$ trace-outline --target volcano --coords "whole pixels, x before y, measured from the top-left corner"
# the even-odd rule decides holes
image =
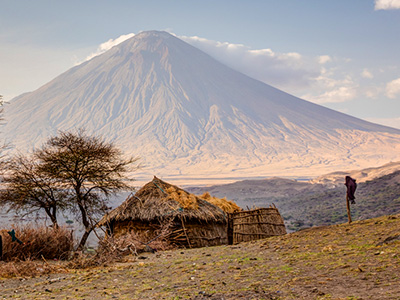
[[[229,68],[193,46],[166,32],[150,31],[140,33],[100,55],[67,71],[37,90],[14,98],[5,108],[5,124],[0,135],[14,147],[10,150],[29,151],[43,144],[49,136],[54,135],[60,130],[67,131],[82,128],[89,132],[101,135],[107,140],[113,141],[128,154],[140,157],[143,167],[139,174],[181,178],[238,178],[272,176],[314,176],[342,169],[372,167],[400,159],[400,130],[370,123],[298,98]]]

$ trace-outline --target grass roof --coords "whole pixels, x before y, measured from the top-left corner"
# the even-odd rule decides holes
[[[200,196],[199,197],[199,198],[207,201],[217,206],[227,213],[232,213],[242,211],[242,207],[241,209],[237,204],[232,201],[228,200],[224,197],[225,198],[219,198],[211,196],[208,192],[207,192]]]
[[[225,212],[221,208],[182,189],[154,177],[152,181],[143,186],[136,194],[131,196],[118,207],[105,215],[97,226],[102,226],[112,221],[124,221],[133,220],[150,222],[177,217],[186,220],[196,220],[204,222],[214,222],[225,223],[227,219]]]

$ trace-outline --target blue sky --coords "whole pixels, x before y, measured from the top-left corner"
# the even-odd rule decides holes
[[[400,128],[400,0],[248,0],[209,0],[195,1],[185,0],[107,1],[103,0],[65,1],[43,0],[0,0],[0,94],[7,100],[25,92],[34,90],[75,65],[113,45],[120,36],[148,30],[166,30],[208,53],[231,67],[301,98],[368,120]]]

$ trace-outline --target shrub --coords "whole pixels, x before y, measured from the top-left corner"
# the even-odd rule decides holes
[[[121,261],[127,255],[137,255],[142,252],[163,251],[177,248],[176,245],[170,242],[167,238],[172,232],[170,225],[172,225],[168,223],[161,226],[156,230],[152,232],[140,232],[130,231],[118,237],[106,235],[103,239],[100,240],[96,253],[94,254],[78,251],[74,254],[74,258],[67,264],[67,267],[73,269],[83,269],[92,267],[105,266],[117,261]],[[144,245],[143,241],[151,241],[148,245]]]
[[[74,242],[72,231],[65,227],[55,228],[50,228],[43,225],[36,226],[28,225],[21,226],[13,225],[8,228],[14,229],[16,237],[23,243],[21,244],[16,241],[12,242],[12,238],[7,232],[11,230],[0,230],[3,242],[3,261],[10,261],[43,259],[67,259],[69,256],[73,248]]]

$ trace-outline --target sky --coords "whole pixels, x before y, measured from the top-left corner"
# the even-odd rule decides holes
[[[0,0],[0,94],[6,102],[23,93],[33,91],[72,67],[105,51],[114,45],[142,31],[153,30],[166,31],[199,48],[232,68],[298,97],[372,122],[400,128],[400,0],[201,0],[148,0],[144,1],[128,0],[72,0],[66,1],[44,0]]]

